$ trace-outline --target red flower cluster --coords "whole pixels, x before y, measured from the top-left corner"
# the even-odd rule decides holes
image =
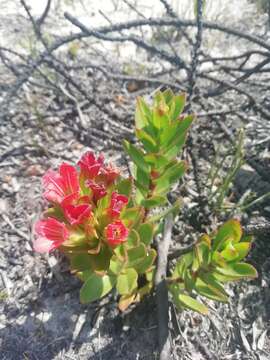
[[[95,238],[113,247],[125,241],[128,235],[128,230],[119,218],[122,211],[128,202],[128,198],[125,196],[113,191],[115,183],[120,176],[119,171],[111,166],[105,166],[104,162],[104,158],[101,154],[97,159],[91,151],[83,155],[78,164],[78,169],[71,165],[64,163],[60,165],[58,171],[48,170],[42,180],[44,191],[43,195],[45,199],[51,203],[54,215],[38,221],[35,225],[35,232],[36,236],[33,245],[35,250],[39,252],[48,252],[62,245],[67,246],[75,246],[79,244],[89,244]],[[100,211],[98,211],[100,204],[99,200],[106,196],[108,197],[108,208],[102,211],[103,221],[99,221]]]
[[[128,235],[128,230],[119,219],[113,223],[108,225],[106,228],[106,236],[110,245],[112,246],[116,246],[125,241]]]

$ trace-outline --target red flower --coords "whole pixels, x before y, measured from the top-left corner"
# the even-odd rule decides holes
[[[92,179],[97,176],[102,165],[103,165],[104,159],[103,155],[101,155],[96,159],[94,154],[90,151],[87,151],[81,158],[78,163],[79,166],[83,175],[91,179]]]
[[[65,216],[71,225],[77,225],[81,224],[90,217],[92,216],[91,210],[91,206],[87,204],[83,204],[75,206],[70,204],[64,207],[64,212]]]
[[[64,198],[61,202],[61,207],[64,208],[68,205],[76,204],[78,201],[79,196],[78,193],[75,193],[68,195],[64,197]]]
[[[48,201],[60,204],[64,198],[68,195],[75,194],[79,192],[79,183],[76,168],[68,164],[64,163],[59,167],[59,172],[57,172],[49,169],[42,179],[45,191],[43,195]]]
[[[68,205],[76,205],[89,203],[91,200],[91,198],[87,195],[79,196],[78,192],[73,194],[71,194],[65,197],[63,201],[61,202],[61,206],[63,209]]]
[[[67,240],[69,236],[69,232],[65,225],[57,220],[53,218],[48,218],[43,220],[38,221],[35,225],[35,233],[37,236],[33,243],[34,250],[38,252],[43,253],[48,252],[60,246]]]
[[[99,176],[104,183],[106,183],[107,186],[111,185],[119,176],[120,172],[117,168],[113,167],[110,163],[107,167],[103,166],[101,169],[100,174],[100,176]]]
[[[127,237],[128,237],[129,231],[120,220],[115,221],[115,222],[108,225],[105,230],[106,237],[109,244],[109,245],[113,247],[118,245],[126,241]]]
[[[109,214],[113,217],[118,217],[124,206],[127,205],[128,201],[128,198],[124,195],[118,194],[117,192],[113,192],[111,197],[111,201],[109,210]]]
[[[106,190],[103,184],[98,184],[94,182],[91,180],[87,180],[86,182],[86,186],[87,186],[92,190],[93,198],[94,202],[96,203],[96,202],[107,194]]]

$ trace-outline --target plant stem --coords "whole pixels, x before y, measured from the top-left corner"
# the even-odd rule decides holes
[[[158,328],[159,349],[160,353],[159,360],[167,360],[170,358],[171,348],[169,330],[168,326],[169,320],[169,310],[168,291],[166,282],[167,268],[168,254],[169,246],[171,238],[173,223],[173,217],[170,213],[165,220],[165,224],[164,228],[163,237],[157,243],[158,258],[155,279],[156,294],[157,304]]]

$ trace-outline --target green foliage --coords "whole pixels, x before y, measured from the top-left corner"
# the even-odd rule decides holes
[[[219,212],[227,208],[231,208],[228,203],[228,197],[230,193],[231,188],[236,175],[239,170],[244,163],[244,134],[242,130],[240,130],[232,149],[228,152],[225,152],[222,156],[220,149],[221,148],[217,149],[216,154],[211,166],[206,183],[209,193],[208,191],[209,202],[215,212]],[[227,164],[227,168],[224,175],[224,164]]]
[[[180,161],[176,158],[180,153],[184,144],[189,129],[194,119],[194,115],[181,115],[185,106],[186,98],[186,94],[174,95],[172,91],[169,89],[163,92],[157,91],[155,94],[152,108],[147,104],[144,99],[138,97],[135,115],[136,134],[137,138],[141,143],[141,148],[124,141],[124,147],[127,153],[135,165],[134,178],[137,187],[136,202],[147,209],[164,205],[167,203],[166,196],[174,183],[178,181],[184,174],[187,168],[186,163]]]
[[[172,277],[168,279],[169,287],[175,303],[179,308],[188,308],[203,314],[207,313],[207,308],[201,303],[193,298],[196,294],[216,301],[224,302],[228,302],[228,295],[224,288],[224,282],[240,280],[244,278],[253,278],[257,277],[257,272],[253,266],[242,261],[249,251],[251,238],[243,237],[240,223],[235,220],[229,220],[221,226],[215,233],[209,235],[203,235],[198,241],[192,250],[178,259]]]
[[[167,195],[178,181],[183,178],[187,168],[187,163],[179,159],[190,127],[194,119],[193,114],[184,114],[186,94],[175,95],[171,90],[155,92],[152,106],[148,105],[143,98],[138,98],[135,115],[137,144],[124,140],[124,148],[133,163],[132,177],[126,179],[120,178],[107,189],[107,194],[95,203],[93,224],[88,224],[89,228],[94,227],[95,231],[88,231],[93,235],[87,237],[87,245],[77,243],[75,247],[63,245],[63,250],[70,259],[72,269],[84,283],[80,294],[82,303],[94,301],[108,294],[114,286],[119,294],[119,309],[124,310],[131,304],[140,300],[153,289],[153,283],[157,254],[153,244],[153,238],[161,231],[164,218],[169,214],[178,214],[181,203],[179,199],[172,205],[168,203]],[[219,228],[216,233],[202,236],[191,251],[178,259],[171,277],[167,279],[169,289],[177,307],[190,309],[205,314],[209,311],[205,305],[196,299],[196,295],[223,302],[228,301],[228,295],[224,288],[224,283],[245,278],[254,278],[258,274],[252,266],[243,262],[250,249],[251,239],[243,236],[241,226],[237,220],[229,220]],[[105,239],[106,227],[114,221],[108,211],[112,200],[113,191],[126,200],[124,206],[117,219],[128,231],[124,241],[110,247]],[[219,207],[223,202],[235,172],[242,163],[242,137],[240,143],[236,147],[236,157],[232,164],[230,172],[223,180],[221,188],[214,193]],[[91,192],[82,180],[83,195],[91,196]],[[212,185],[217,172],[214,168],[209,179]]]
[[[114,285],[116,281],[116,277],[107,275],[101,275],[94,273],[92,273],[87,279],[82,287],[80,291],[80,298],[82,303],[85,303],[92,302],[101,298],[105,295],[111,290]]]

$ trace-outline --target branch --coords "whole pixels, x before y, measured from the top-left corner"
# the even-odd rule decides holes
[[[172,18],[177,18],[177,15],[170,4],[166,1],[168,0],[160,0],[160,1],[164,6],[168,15]]]
[[[38,55],[36,59],[31,59],[29,65],[31,65],[28,70],[24,72],[21,76],[18,76],[17,80],[13,85],[11,90],[7,93],[2,102],[2,106],[6,101],[8,106],[21,87],[26,83],[36,70],[44,61],[51,54],[62,46],[75,40],[79,40],[90,36],[84,32],[77,33],[62,37],[56,40],[53,44],[49,45],[47,49]],[[151,19],[140,19],[114,25],[98,27],[94,29],[95,32],[105,34],[112,32],[120,32],[118,31],[145,26],[153,26],[157,27],[170,26],[174,26],[180,30],[184,27],[196,27],[196,21],[186,20],[182,20],[174,18],[163,19],[159,18]],[[270,45],[266,42],[259,38],[250,34],[245,33],[238,30],[229,28],[225,26],[206,21],[202,22],[204,28],[224,32],[233,36],[244,39],[260,46],[269,51],[270,51]],[[65,14],[66,19],[70,16],[67,12]]]
[[[36,22],[39,28],[41,27],[49,13],[51,4],[51,0],[48,0],[45,8],[44,11],[40,17]]]
[[[168,260],[170,261],[180,257],[181,256],[189,252],[193,249],[196,242],[194,242],[186,246],[181,247],[168,254]]]
[[[96,29],[91,29],[87,27],[83,24],[77,19],[71,15],[65,12],[66,19],[88,36],[92,36],[105,41],[118,42],[127,42],[125,41],[131,42],[147,51],[157,55],[162,58],[166,60],[170,63],[179,66],[179,68],[183,68],[187,69],[187,66],[183,60],[178,56],[174,55],[174,56],[165,51],[147,43],[140,38],[132,35],[130,36],[123,36],[125,35],[117,36],[106,35],[102,32],[94,30]]]
[[[196,40],[192,50],[192,54],[191,67],[189,74],[189,85],[188,94],[189,104],[189,108],[191,108],[192,97],[196,83],[197,73],[197,69],[199,52],[201,47],[202,39],[202,35],[203,27],[202,23],[203,9],[203,5],[202,0],[197,0],[196,4],[197,6],[197,18],[196,16],[197,29]]]
[[[162,239],[159,240],[157,244],[158,257],[156,273],[155,278],[155,282],[157,301],[158,328],[159,346],[160,356],[159,360],[168,360],[170,357],[171,348],[170,341],[168,324],[169,322],[169,310],[168,293],[166,281],[167,269],[168,254],[169,246],[171,239],[173,222],[173,218],[171,214],[165,219],[164,233]]]
[[[128,22],[116,24],[111,26],[97,28],[93,30],[101,33],[106,34],[110,32],[114,32],[122,30],[134,28],[147,25],[152,26],[165,26],[186,27],[197,27],[197,21],[190,20],[174,19],[151,18],[149,19],[144,19],[132,20]],[[255,36],[241,31],[236,29],[231,28],[215,23],[207,21],[202,21],[202,26],[207,29],[219,31],[224,32],[233,36],[245,39],[266,49],[270,51],[270,44],[259,38]],[[74,34],[69,36],[75,40],[77,35],[79,39],[88,35],[79,33],[81,34]],[[69,13],[65,12],[64,15],[67,20],[74,19]],[[68,37],[64,40],[67,41]]]

